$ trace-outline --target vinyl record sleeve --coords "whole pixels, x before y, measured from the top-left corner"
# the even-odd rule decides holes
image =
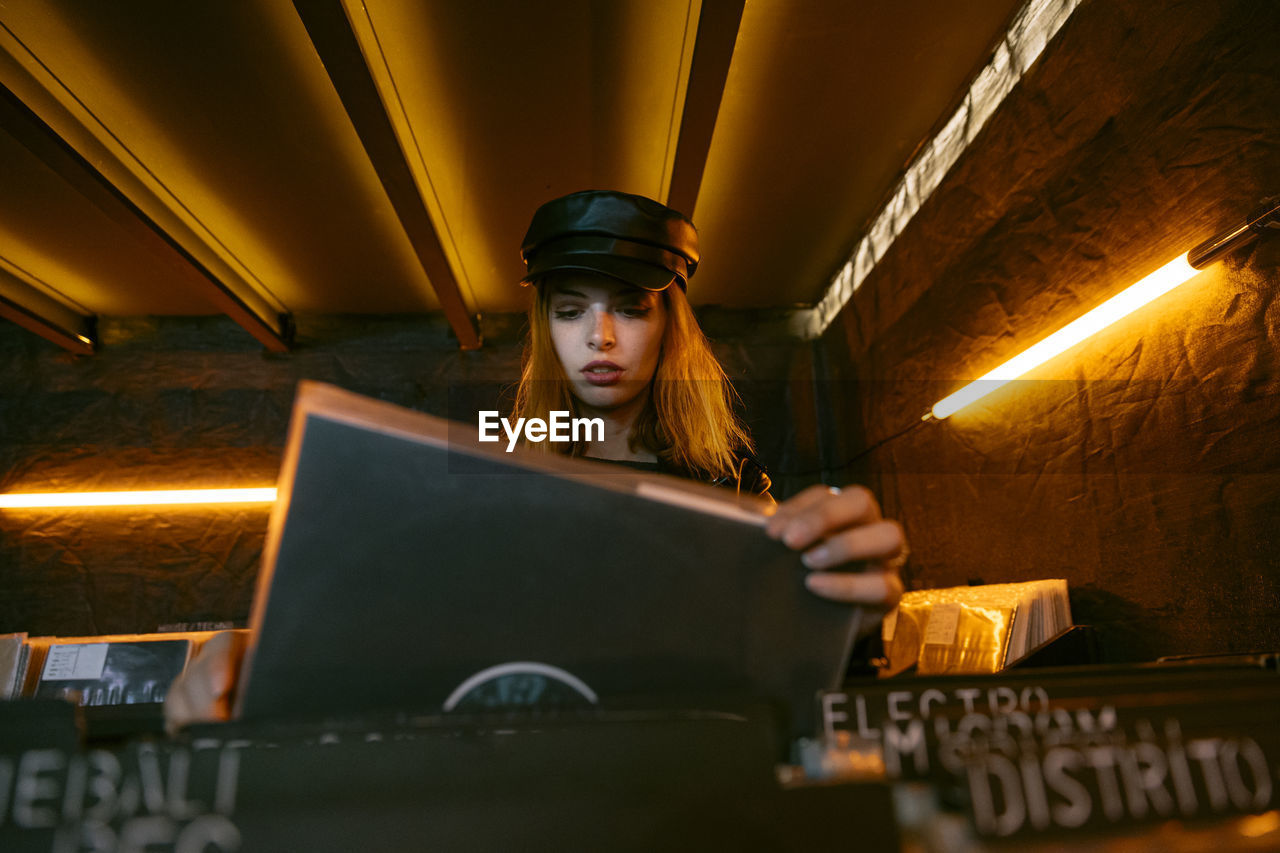
[[[33,694],[36,698],[73,698],[77,704],[88,706],[108,706],[162,703],[173,680],[184,670],[192,645],[190,639],[159,639],[135,641],[104,640],[96,641],[49,644],[43,658],[39,678]]]
[[[27,670],[28,650],[26,643],[27,636],[25,632],[0,635],[0,701],[21,696]]]
[[[768,502],[676,478],[541,453],[507,453],[476,441],[476,425],[446,421],[320,384],[303,382],[298,392],[255,598],[236,714],[242,717],[346,712],[395,706],[427,711],[495,702],[537,704],[548,683],[521,674],[554,672],[552,691],[596,697],[671,696],[733,691],[768,698],[789,711],[792,735],[811,732],[814,692],[840,683],[859,610],[820,599],[805,590],[799,555],[764,534]]]

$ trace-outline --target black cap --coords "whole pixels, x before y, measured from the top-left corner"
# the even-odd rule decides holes
[[[582,270],[600,273],[652,291],[662,291],[674,281],[687,291],[687,279],[694,274],[698,261],[697,233],[691,221],[682,214],[646,197],[613,191],[593,191],[577,192],[543,204],[535,213],[520,250],[528,271],[521,284],[528,284],[555,270]]]

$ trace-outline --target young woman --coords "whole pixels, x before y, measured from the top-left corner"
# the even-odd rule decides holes
[[[530,338],[517,399],[517,415],[546,418],[552,410],[569,411],[576,417],[602,418],[606,426],[604,441],[575,445],[541,443],[533,446],[734,486],[748,492],[768,495],[769,478],[750,454],[752,441],[732,409],[733,390],[697,325],[682,288],[670,286],[658,292],[628,284],[616,278],[582,270],[557,270],[539,278],[530,319]]]
[[[685,294],[699,261],[696,229],[684,215],[648,198],[611,191],[585,191],[550,201],[537,210],[521,247],[528,272],[523,282],[537,287],[529,318],[529,339],[517,399],[518,414],[545,418],[551,410],[569,410],[576,416],[602,417],[606,425],[604,440],[587,446],[540,444],[540,448],[646,467],[767,495],[770,480],[751,456],[750,438],[732,411],[733,390],[696,322]],[[802,552],[803,562],[814,571],[805,579],[810,590],[824,597],[887,609],[896,604],[903,588],[897,571],[907,549],[900,525],[883,519],[874,496],[859,486],[844,491],[816,485],[779,504],[767,527],[769,535]],[[829,572],[854,563],[859,571]]]
[[[603,440],[571,444],[543,442],[532,447],[684,476],[767,496],[770,480],[751,455],[751,439],[733,411],[734,392],[697,323],[684,293],[699,261],[696,230],[685,216],[650,199],[617,192],[588,190],[548,202],[535,215],[521,249],[528,273],[523,283],[535,286],[525,358],[516,400],[517,416],[548,418],[551,411],[570,411],[574,417],[601,417],[605,425]],[[845,490],[814,485],[777,506],[766,527],[769,536],[802,553],[808,588],[819,596],[885,610],[895,605],[903,589],[897,570],[906,552],[901,526],[882,518],[875,498],[860,486]],[[227,717],[245,638],[227,631],[212,638],[168,693],[165,710],[169,726]]]

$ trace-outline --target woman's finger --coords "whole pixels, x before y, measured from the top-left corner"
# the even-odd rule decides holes
[[[248,643],[248,634],[244,631],[228,631],[220,635],[226,637],[226,651],[219,656],[217,663],[219,670],[215,684],[219,686],[214,712],[217,719],[225,720],[230,718],[239,682],[239,676]]]
[[[835,487],[816,485],[805,489],[775,507],[775,509],[766,526],[766,532],[773,538],[777,539],[785,527],[800,513],[815,505],[821,501],[840,494],[840,490]]]
[[[172,732],[189,723],[222,720],[228,717],[240,659],[243,653],[244,639],[238,632],[226,631],[215,635],[206,641],[186,669],[172,684],[166,696],[164,708],[167,729]]]
[[[166,729],[172,735],[190,720],[191,713],[186,697],[181,675],[166,693],[163,709]]]
[[[775,538],[779,538],[791,548],[803,549],[836,531],[881,520],[879,506],[870,491],[861,487],[852,487],[844,491],[809,494],[803,492],[793,500],[805,497],[805,502],[790,510],[781,521],[772,520],[768,529]]]
[[[824,598],[844,603],[855,603],[887,610],[897,605],[903,591],[902,581],[896,571],[856,572],[812,572],[805,577],[805,584],[810,591]]]
[[[905,537],[901,527],[896,521],[882,520],[840,531],[820,541],[802,554],[802,562],[811,569],[826,569],[857,561],[890,561],[899,557],[905,549]]]

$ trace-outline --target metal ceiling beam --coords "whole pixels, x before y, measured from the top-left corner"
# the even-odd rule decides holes
[[[392,121],[341,0],[294,0],[294,5],[423,268],[438,298],[446,318],[464,350],[478,349],[483,341],[472,316],[465,304],[457,281],[413,175],[412,169],[398,138]]]
[[[90,355],[96,348],[96,318],[68,307],[46,293],[30,275],[4,258],[0,256],[0,316],[76,354]]]
[[[667,200],[669,206],[692,217],[700,189],[717,117],[734,51],[745,0],[703,0],[699,20]]]
[[[292,341],[292,319],[282,305],[199,217],[96,115],[85,101],[69,90],[53,69],[0,22],[0,113],[6,130],[172,269],[178,281],[191,287],[257,338],[270,351],[286,351]]]
[[[269,350],[282,352],[288,349],[292,332],[291,318],[251,307],[209,270],[184,249],[100,172],[20,100],[10,89],[0,83],[0,126],[56,174],[106,215],[138,244],[165,265],[178,285],[202,293],[216,308],[229,316],[256,338]]]

